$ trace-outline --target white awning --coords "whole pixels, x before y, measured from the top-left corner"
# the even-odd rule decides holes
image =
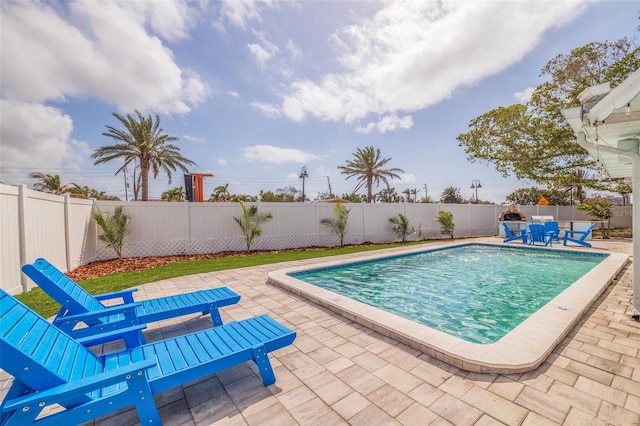
[[[633,193],[633,247],[634,269],[633,273],[634,293],[634,318],[639,319],[640,314],[640,256],[640,70],[637,70],[613,90],[608,83],[586,88],[579,96],[582,106],[561,110],[564,116],[576,135],[578,143],[585,148],[601,167],[613,178],[631,177]]]

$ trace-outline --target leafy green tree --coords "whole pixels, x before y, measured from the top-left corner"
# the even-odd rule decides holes
[[[186,194],[181,186],[177,186],[162,193],[161,198],[163,200],[177,202],[183,202],[186,198]]]
[[[362,194],[351,193],[349,194],[342,194],[341,198],[344,200],[354,203],[363,203],[367,201],[366,196]]]
[[[571,195],[570,190],[549,188],[547,189],[542,189],[535,187],[531,187],[527,188],[520,188],[514,191],[505,198],[507,202],[520,205],[536,205],[540,199],[543,196],[548,200],[550,205],[570,205]]]
[[[60,176],[56,174],[57,175],[46,174],[39,172],[33,172],[29,174],[30,178],[34,179],[38,179],[38,181],[34,183],[33,188],[39,191],[59,195],[61,195],[69,191],[68,185],[64,185],[62,184]]]
[[[107,247],[113,248],[119,259],[122,259],[122,252],[126,235],[129,233],[128,224],[130,217],[123,213],[123,206],[119,206],[115,208],[113,216],[111,216],[107,213],[102,213],[98,207],[91,215],[102,230],[102,234],[98,236],[99,240],[105,243]]]
[[[232,194],[229,199],[233,202],[255,202],[259,199],[255,196],[254,196],[247,194]]]
[[[271,213],[262,214],[258,212],[258,207],[254,205],[247,207],[244,201],[240,201],[239,203],[242,210],[242,217],[234,217],[235,222],[239,225],[243,233],[247,248],[247,251],[250,251],[252,242],[261,235],[262,232],[261,225],[270,221],[274,218]]]
[[[348,223],[348,219],[351,209],[346,208],[343,203],[335,203],[333,208],[334,212],[334,218],[325,218],[320,221],[320,223],[331,228],[331,232],[335,234],[339,237],[340,242],[340,246],[342,246],[344,241],[344,237],[346,233]]]
[[[578,209],[586,212],[590,216],[596,220],[600,221],[601,233],[603,239],[609,239],[608,230],[610,226],[610,220],[613,215],[613,204],[610,200],[603,198],[594,198],[584,202],[577,207]],[[608,222],[606,229],[605,228],[604,221]]]
[[[408,236],[416,232],[415,227],[411,226],[408,218],[404,215],[399,213],[395,217],[389,218],[389,222],[393,223],[393,230],[397,237],[401,239],[402,243],[405,243]]]
[[[346,161],[347,165],[338,167],[342,174],[347,175],[347,179],[356,176],[359,183],[354,190],[355,193],[364,185],[367,190],[367,202],[371,203],[373,199],[372,189],[373,185],[379,186],[380,181],[384,182],[389,187],[388,179],[401,178],[398,174],[404,172],[402,169],[396,168],[385,169],[384,167],[392,158],[381,159],[381,150],[372,147],[358,148],[354,154],[355,159]]]
[[[465,202],[464,198],[460,195],[460,189],[451,186],[444,189],[441,195],[440,202],[444,203],[453,204],[461,204]]]
[[[442,210],[438,212],[438,216],[433,219],[440,223],[441,227],[441,234],[445,235],[449,235],[452,240],[454,237],[454,233],[455,225],[453,221],[453,215],[450,211],[446,210]]]
[[[130,114],[125,117],[116,113],[112,114],[124,125],[124,131],[109,125],[106,126],[108,130],[102,134],[118,142],[114,145],[101,147],[94,152],[91,157],[97,159],[94,164],[105,163],[117,159],[123,159],[125,164],[117,170],[116,174],[121,172],[130,164],[135,165],[136,161],[140,168],[140,173],[142,201],[148,201],[149,172],[155,179],[161,169],[168,175],[168,182],[171,183],[171,172],[179,169],[186,173],[188,172],[187,166],[197,164],[179,154],[179,148],[173,144],[178,138],[163,133],[158,115],[153,119],[151,115],[145,117],[136,109],[137,119]]]
[[[579,105],[578,94],[587,87],[609,81],[614,87],[640,66],[640,49],[632,47],[631,42],[624,38],[615,42],[591,43],[551,59],[542,70],[541,75],[547,80],[535,89],[530,100],[526,105],[518,104],[492,110],[472,120],[469,125],[470,131],[457,137],[460,146],[464,148],[469,160],[473,162],[478,160],[491,162],[503,176],[514,176],[520,179],[529,179],[537,183],[556,186],[570,185],[599,189],[603,186],[594,179],[582,179],[578,182],[571,182],[578,172],[584,177],[596,175],[596,164],[586,151],[577,144],[573,132],[561,114],[562,109]]]

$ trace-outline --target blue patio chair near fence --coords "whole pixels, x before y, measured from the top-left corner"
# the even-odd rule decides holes
[[[529,225],[528,237],[529,245],[535,245],[540,244],[546,246],[552,245],[551,235],[545,231],[544,225],[535,223]]]
[[[545,231],[550,237],[553,241],[554,240],[559,243],[560,242],[560,238],[559,233],[560,235],[559,223],[556,221],[549,221],[544,223],[544,227]]]
[[[583,231],[569,230],[565,230],[563,237],[563,245],[566,246],[567,242],[571,242],[587,247],[593,247],[590,243],[585,240],[590,234],[595,224],[591,223],[587,229]]]
[[[238,303],[241,296],[226,287],[221,287],[135,302],[132,293],[138,289],[129,289],[118,292],[94,296],[89,293],[49,262],[41,258],[30,264],[24,265],[21,270],[30,278],[46,293],[62,306],[53,323],[74,337],[83,339],[100,330],[100,326],[113,331],[139,324],[145,324],[195,313],[210,314],[214,326],[223,325],[219,308]],[[125,339],[126,347],[133,347],[144,343],[144,337],[141,331],[135,335],[128,335]],[[107,334],[102,334],[101,339],[89,339],[87,344],[97,344],[113,341]],[[125,302],[117,305],[106,306],[101,301],[117,299]],[[78,328],[85,325],[91,326],[87,328]]]
[[[527,229],[517,229],[509,228],[505,222],[502,222],[505,232],[506,237],[502,242],[507,243],[516,240],[520,240],[524,245],[527,241]]]
[[[154,401],[156,394],[206,377],[253,359],[265,387],[276,381],[268,353],[289,345],[295,340],[296,333],[266,315],[256,317],[185,335],[98,356],[8,294],[0,289],[0,368],[15,378],[0,406],[0,422],[3,426],[44,425],[73,425],[82,423],[134,405],[141,425],[161,425],[162,421]]]

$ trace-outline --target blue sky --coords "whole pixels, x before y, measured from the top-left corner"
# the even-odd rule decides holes
[[[549,59],[591,42],[638,37],[638,1],[548,1],[243,1],[223,2],[71,1],[59,2],[0,2],[1,20],[0,180],[6,184],[32,184],[27,175],[34,171],[60,175],[64,183],[87,185],[124,199],[123,176],[114,174],[121,164],[93,165],[90,155],[97,148],[114,143],[102,134],[107,124],[122,127],[111,113],[132,113],[134,109],[159,115],[166,134],[177,136],[181,153],[199,164],[190,171],[215,174],[204,182],[206,197],[219,185],[228,184],[230,192],[250,194],[292,186],[301,189],[300,168],[307,166],[306,195],[312,199],[330,187],[338,195],[351,192],[357,183],[337,170],[358,148],[379,147],[389,166],[403,169],[402,180],[390,182],[399,191],[416,188],[437,200],[445,186],[458,187],[465,198],[472,197],[471,180],[480,179],[479,199],[500,203],[514,190],[534,183],[501,177],[490,164],[469,162],[456,140],[472,119],[492,109],[525,100],[529,90],[542,82],[539,72]],[[151,181],[149,197],[158,198],[164,190],[183,184],[179,170],[169,185],[166,175]]]

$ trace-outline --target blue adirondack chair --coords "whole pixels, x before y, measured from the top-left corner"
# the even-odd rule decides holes
[[[585,240],[591,232],[595,224],[591,223],[589,227],[585,231],[565,230],[563,238],[563,245],[566,246],[568,241],[587,247],[593,247],[590,243]]]
[[[107,330],[115,331],[136,325],[173,318],[194,313],[210,314],[214,325],[223,325],[218,307],[237,304],[241,296],[226,287],[203,290],[177,295],[135,302],[132,293],[137,290],[135,288],[113,293],[93,296],[45,259],[38,259],[32,264],[24,265],[21,270],[44,291],[61,305],[61,309],[56,316],[53,323],[75,338],[80,339],[85,345],[94,345],[114,340],[107,334],[99,334]],[[135,347],[145,342],[143,334],[141,330],[136,334],[127,334],[123,340],[128,348]],[[120,299],[123,303],[114,306],[106,307],[101,300]]]
[[[529,245],[535,245],[540,244],[546,246],[552,245],[551,235],[545,231],[544,225],[538,223],[534,223],[529,225],[528,237]]]
[[[507,243],[516,240],[520,240],[524,245],[527,241],[527,229],[515,229],[509,228],[505,222],[502,222],[505,232],[506,237],[502,242]]]
[[[560,235],[559,223],[556,221],[549,221],[544,223],[544,228],[546,233],[548,234],[552,241],[560,242],[560,238],[559,233]]]
[[[266,315],[256,317],[189,334],[103,355],[97,355],[8,294],[0,289],[0,368],[14,377],[11,387],[0,405],[0,423],[4,426],[21,425],[69,425],[82,423],[133,405],[142,425],[159,425],[163,424],[152,396],[164,391],[211,375],[250,360],[256,363],[264,385],[275,383],[275,376],[267,353],[292,344],[297,334]],[[48,409],[55,404],[65,407],[62,411]]]

